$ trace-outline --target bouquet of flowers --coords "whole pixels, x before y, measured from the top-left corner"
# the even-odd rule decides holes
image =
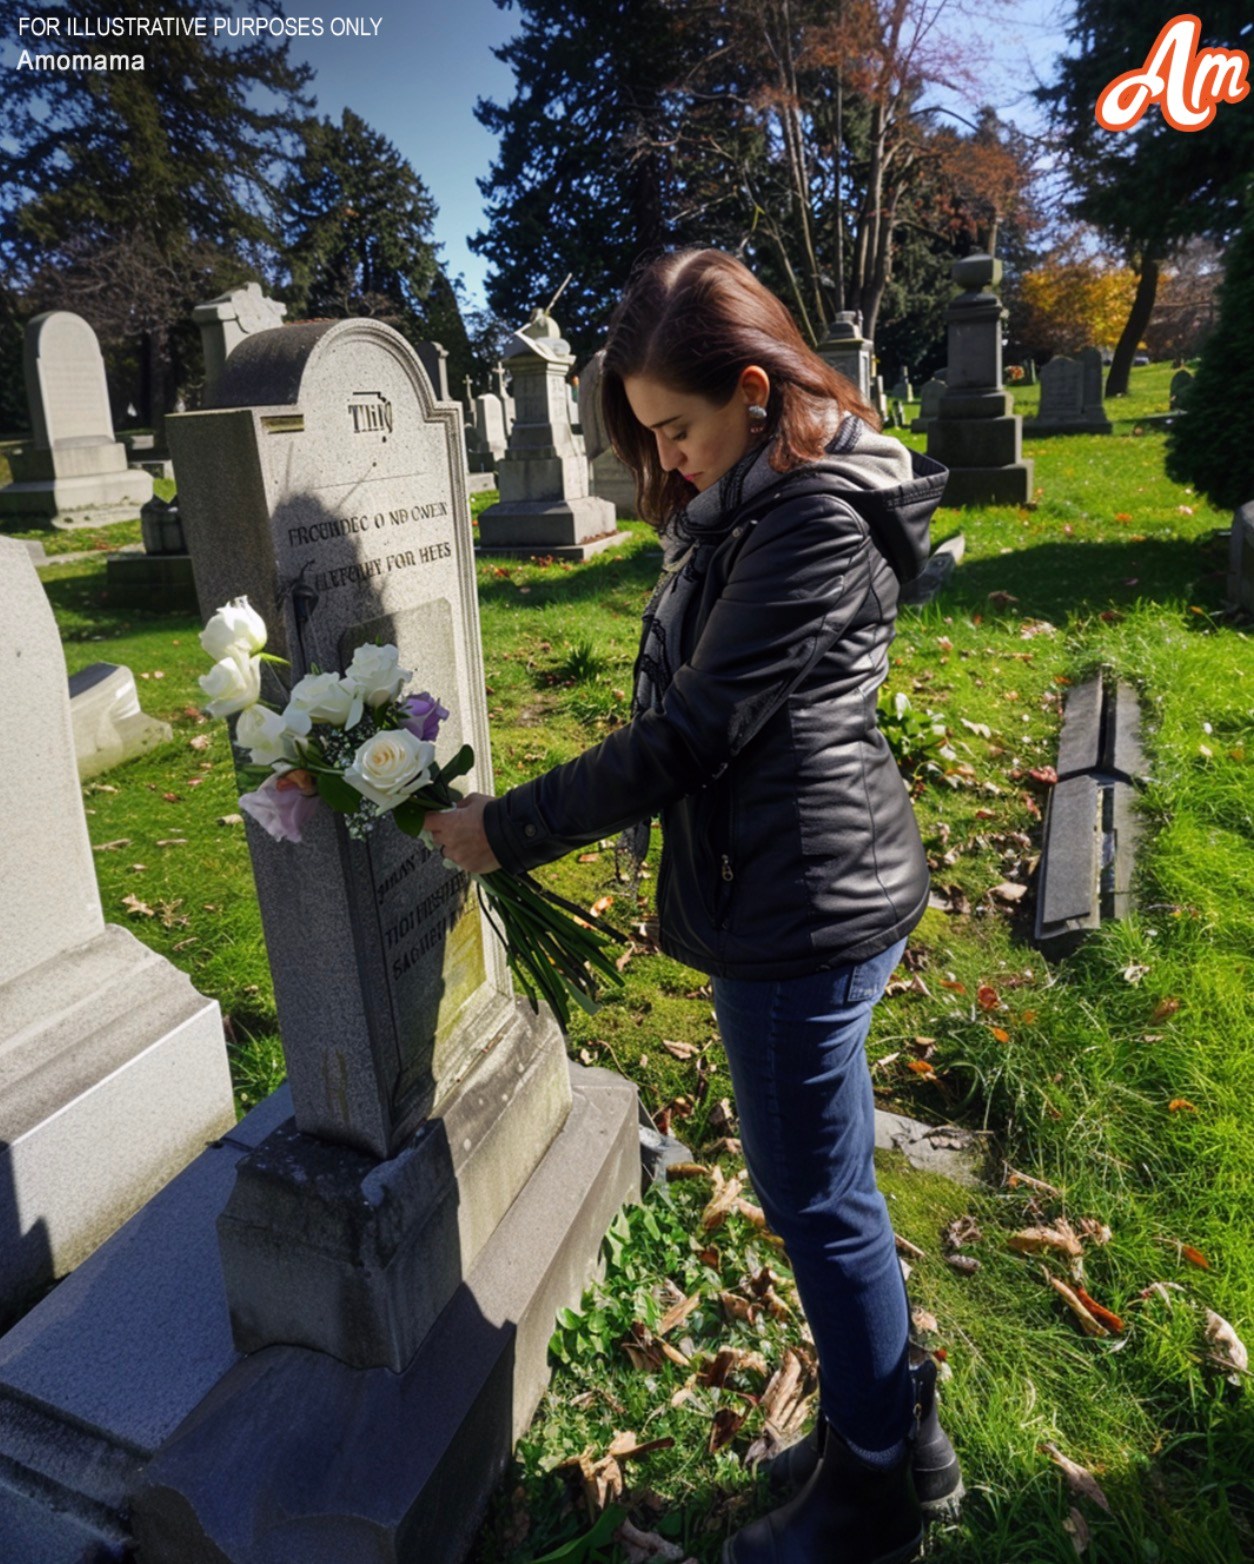
[[[430,693],[405,693],[412,671],[402,668],[395,645],[360,645],[343,674],[313,669],[291,687],[282,711],[261,698],[261,663],[290,667],[286,660],[264,651],[267,626],[245,596],[232,600],[212,616],[199,639],[215,666],[199,680],[210,716],[236,718],[234,742],[249,753],[249,763],[238,769],[257,778],[257,788],[240,796],[239,805],[277,840],[299,843],[310,816],[326,807],[343,815],[349,835],[363,841],[388,814],[401,831],[435,845],[424,830],[427,812],[453,807],[461,795],[453,784],[474,766],[474,751],[466,744],[443,767],[436,762],[436,737],[449,712]],[[569,1023],[571,997],[590,1013],[596,1009],[597,976],[621,985],[622,977],[606,950],[607,940],[625,938],[612,928],[588,926],[578,908],[544,889],[530,877],[499,870],[475,878],[485,913],[503,944],[514,975],[534,1006],[543,997],[564,1027]]]

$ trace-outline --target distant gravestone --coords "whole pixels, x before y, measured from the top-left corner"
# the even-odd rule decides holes
[[[451,399],[449,387],[447,366],[448,352],[438,341],[422,341],[417,344],[416,351],[431,384],[437,401],[446,402]]]
[[[249,336],[278,327],[286,314],[286,305],[265,295],[257,282],[250,282],[193,308],[192,318],[200,330],[205,366],[204,403],[212,406],[216,386],[228,357]]]
[[[817,349],[820,356],[854,384],[863,398],[869,401],[872,397],[872,344],[862,336],[860,312],[844,311],[836,314],[826,336]]]
[[[941,401],[947,389],[943,380],[934,377],[923,384],[920,390],[920,413],[911,426],[914,431],[924,433],[931,427],[932,422],[939,414]]]
[[[95,526],[135,517],[153,492],[151,475],[129,469],[126,449],[114,436],[103,360],[95,333],[87,322],[71,312],[55,311],[32,318],[26,327],[24,354],[25,377],[33,444],[9,455],[14,481],[0,491],[0,515],[34,517],[58,527]]]
[[[1249,615],[1254,615],[1254,501],[1237,509],[1234,515],[1230,538],[1226,593],[1229,605]]]
[[[1022,417],[1013,413],[1013,399],[1002,383],[1002,334],[1005,312],[994,290],[1001,280],[1002,264],[990,255],[974,254],[955,262],[951,276],[961,290],[947,310],[947,345],[946,390],[928,430],[928,455],[950,468],[943,501],[949,505],[1026,504],[1033,496],[1033,462],[1022,457]]]
[[[600,350],[585,366],[579,380],[579,405],[590,477],[590,489],[593,494],[614,504],[618,518],[634,516],[637,508],[634,477],[611,446],[601,411],[600,394],[604,350]]]
[[[627,535],[617,530],[614,505],[589,493],[588,463],[572,431],[567,374],[575,362],[554,318],[537,308],[527,326],[516,332],[507,352],[517,411],[506,454],[496,466],[501,500],[481,513],[479,520],[480,552],[516,555],[545,555],[575,561],[624,541]]]
[[[1068,433],[1112,433],[1112,427],[1104,412],[1102,385],[1102,366],[1100,352],[1094,348],[1084,350],[1075,361],[1059,354],[1048,361],[1040,372],[1040,409],[1030,428],[1034,436]]]
[[[188,978],[123,928],[105,923],[79,785],[69,687],[57,626],[23,544],[0,537],[0,686],[6,690],[7,720],[0,728],[0,1074],[0,1318],[10,1313],[35,1290],[76,1265],[235,1118],[218,1005],[195,992]]]
[[[906,403],[914,401],[914,391],[909,376],[909,371],[903,369],[901,376],[889,391],[888,396],[892,399]]]
[[[1170,406],[1172,410],[1184,410],[1187,406],[1188,395],[1194,382],[1194,377],[1187,369],[1181,368],[1172,377],[1169,390]]]
[[[490,453],[494,464],[504,457],[508,444],[503,406],[500,397],[495,393],[488,392],[476,397],[474,402],[475,426],[479,436],[480,448]]]
[[[69,678],[70,707],[77,769],[80,780],[87,780],[173,739],[171,724],[146,715],[141,709],[135,677],[128,667],[103,662],[91,664]]]
[[[516,403],[510,386],[508,373],[503,363],[498,362],[491,373],[496,385],[496,393],[499,398],[503,415],[506,440],[512,431],[516,416]]]

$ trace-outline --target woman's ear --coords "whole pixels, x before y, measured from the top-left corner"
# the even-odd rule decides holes
[[[747,405],[767,406],[770,390],[770,381],[765,371],[759,365],[750,365],[743,370],[738,383],[738,388]]]

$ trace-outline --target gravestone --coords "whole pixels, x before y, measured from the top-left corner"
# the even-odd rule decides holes
[[[140,510],[142,548],[128,548],[109,553],[105,562],[110,604],[120,607],[137,607],[168,612],[196,612],[197,604],[191,561],[186,544],[177,496],[169,502],[155,496]]]
[[[449,388],[447,364],[448,352],[438,341],[422,341],[417,344],[416,351],[431,384],[437,401],[446,402],[452,400]]]
[[[205,366],[204,405],[212,406],[217,384],[228,356],[249,336],[281,326],[287,306],[266,296],[257,282],[251,282],[194,307],[191,317],[200,330]]]
[[[1075,360],[1057,354],[1045,364],[1040,373],[1040,397],[1039,412],[1029,427],[1033,437],[1070,433],[1110,434],[1113,427],[1105,415],[1103,403],[1101,355],[1096,348],[1085,349]]]
[[[7,720],[0,729],[0,1132],[0,1318],[12,1313],[43,1285],[76,1265],[235,1118],[218,1005],[196,993],[187,977],[121,927],[105,922],[80,790],[65,664],[52,611],[22,543],[0,538],[0,686],[6,690]]]
[[[906,403],[915,401],[914,390],[911,383],[908,369],[903,368],[900,377],[888,393],[890,398]]]
[[[993,289],[1001,279],[1002,264],[988,255],[974,254],[954,263],[952,278],[962,290],[949,307],[947,318],[948,360],[945,376],[946,390],[927,432],[928,454],[950,468],[944,499],[946,505],[1026,504],[1033,496],[1033,462],[1022,458],[1022,418],[1013,413],[1013,399],[1002,383],[1002,324],[1005,313]]]
[[[933,377],[923,384],[920,390],[919,400],[920,408],[919,416],[913,421],[912,428],[915,432],[926,433],[935,418],[939,416],[941,402],[946,390],[945,382],[941,378]]]
[[[141,709],[135,678],[129,667],[102,662],[94,663],[69,677],[70,708],[77,773],[82,782],[171,740],[173,736],[171,724],[146,715]]]
[[[489,457],[493,469],[504,457],[508,447],[505,418],[500,397],[495,393],[488,392],[474,398],[474,425],[477,435],[476,448]]]
[[[516,416],[516,403],[510,386],[508,373],[503,363],[498,361],[491,374],[496,383],[496,393],[499,398],[502,410],[506,441],[512,431]]]
[[[516,333],[507,353],[517,410],[506,453],[496,466],[500,501],[482,512],[479,519],[480,554],[542,555],[578,562],[626,540],[627,534],[617,532],[615,508],[609,501],[590,495],[588,464],[573,435],[566,375],[575,361],[552,316],[537,308],[527,326]]]
[[[61,528],[103,525],[136,517],[153,492],[152,476],[129,468],[126,448],[115,439],[103,361],[96,335],[85,319],[66,311],[55,311],[34,317],[26,326],[24,349],[25,382],[32,430],[32,444],[9,454],[14,481],[0,490],[0,516],[25,516]]]
[[[1187,408],[1188,396],[1194,381],[1194,377],[1188,369],[1181,368],[1174,373],[1170,382],[1169,395],[1169,405],[1172,410],[1183,410]]]
[[[825,338],[819,345],[817,351],[822,358],[851,381],[865,400],[872,401],[872,344],[861,336],[861,312],[845,311],[836,314]]]
[[[397,1558],[449,1558],[439,1492],[446,1460],[461,1460],[456,1500],[472,1518],[500,1470],[502,1429],[524,1427],[543,1386],[552,1301],[576,1302],[612,1215],[639,1179],[634,1090],[623,1081],[568,1066],[557,1023],[514,998],[503,954],[468,879],[384,817],[363,842],[348,838],[341,817],[322,810],[307,823],[301,845],[276,842],[250,818],[247,826],[294,1112],[241,1160],[217,1231],[235,1344],[281,1370],[280,1384],[237,1369],[209,1396],[189,1454],[177,1439],[150,1465],[135,1521],[176,1557],[251,1560],[275,1493],[293,1483],[293,1506],[315,1497],[341,1557],[364,1557],[383,1526]],[[270,650],[291,660],[291,677],[346,666],[355,647],[376,639],[397,644],[413,690],[430,689],[451,711],[438,740],[443,760],[469,741],[478,759],[464,786],[492,791],[475,579],[457,405],[436,403],[414,352],[392,328],[366,319],[293,326],[252,337],[233,352],[217,389],[218,408],[169,421],[203,614],[241,593],[266,614]],[[342,1427],[351,1421],[363,1447],[401,1445],[416,1457],[377,1471],[367,1494],[337,1485],[299,1497],[312,1447],[324,1440],[342,1453]],[[466,1384],[432,1386],[454,1364],[466,1368]],[[262,1432],[270,1454],[260,1463],[250,1441]],[[256,1510],[246,1494],[264,1478]]]
[[[579,382],[579,396],[581,420],[589,469],[589,484],[593,494],[612,503],[618,518],[634,516],[637,510],[634,477],[612,447],[603,420],[600,401],[601,376],[604,354],[602,349],[585,366]]]
[[[1254,616],[1254,501],[1235,510],[1230,536],[1226,596],[1229,606]]]

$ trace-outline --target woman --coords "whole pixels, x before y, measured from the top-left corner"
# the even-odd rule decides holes
[[[656,891],[663,949],[711,976],[716,1013],[731,1068],[746,1164],[771,1226],[785,1241],[819,1357],[822,1417],[815,1438],[780,1461],[803,1486],[791,1502],[743,1530],[725,1547],[724,1564],[899,1564],[915,1555],[923,1534],[919,1500],[951,1503],[961,1489],[956,1459],[936,1420],[931,1359],[920,1372],[909,1368],[908,1308],[886,1207],[875,1186],[873,1093],[863,1050],[872,1010],[928,900],[927,865],[905,788],[875,719],[901,584],[927,557],[929,520],[943,489],[945,470],[877,433],[878,420],[853,387],[806,346],[786,309],[734,258],[706,249],[664,255],[637,275],[613,318],[602,369],[602,415],[615,448],[635,474],[641,515],[661,528],[666,564],[645,616],[631,721],[579,757],[493,800],[479,794],[427,823],[447,857],[471,871],[529,868],[661,813],[664,841]]]

